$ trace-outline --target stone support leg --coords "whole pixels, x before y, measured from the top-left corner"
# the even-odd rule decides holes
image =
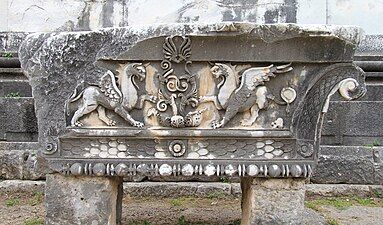
[[[49,174],[46,178],[46,189],[45,193],[46,209],[46,218],[45,225],[51,225],[55,224],[64,225],[86,224],[93,225],[113,225],[120,224],[121,217],[122,197],[122,180],[121,178],[70,176],[65,176],[58,174]]]
[[[273,225],[292,224],[290,225],[302,224],[304,209],[305,187],[306,179],[277,179],[255,178],[244,178],[241,180],[242,196],[242,225]]]

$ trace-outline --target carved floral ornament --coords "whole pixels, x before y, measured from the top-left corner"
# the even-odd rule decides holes
[[[295,89],[290,86],[283,87],[278,98],[269,91],[268,82],[275,77],[290,73],[293,69],[291,63],[279,66],[273,65],[258,67],[232,65],[231,63],[209,62],[209,74],[216,82],[216,93],[200,96],[198,87],[202,85],[196,70],[192,72],[191,49],[192,43],[190,37],[176,36],[165,37],[163,45],[163,59],[160,64],[161,70],[156,75],[158,92],[153,94],[138,94],[139,84],[145,84],[147,75],[147,69],[150,63],[127,63],[122,70],[122,74],[117,83],[116,74],[109,70],[101,77],[98,84],[91,85],[79,84],[66,103],[68,116],[72,115],[70,122],[70,126],[84,126],[80,119],[95,110],[100,120],[108,126],[115,126],[116,122],[107,116],[106,109],[113,111],[134,127],[145,127],[144,121],[135,120],[131,114],[131,110],[142,110],[146,102],[150,102],[152,106],[146,113],[146,118],[155,118],[159,126],[175,128],[192,127],[199,127],[203,121],[207,109],[199,106],[204,103],[213,103],[217,111],[222,111],[222,118],[217,114],[209,127],[215,129],[223,127],[239,113],[247,112],[249,116],[240,120],[240,125],[244,127],[252,126],[257,120],[261,111],[266,111],[271,103],[286,107],[286,112],[289,112],[289,105],[294,102],[297,96]],[[270,128],[279,129],[283,128],[284,124],[282,115],[269,124]],[[71,111],[70,107],[74,105],[77,109]]]

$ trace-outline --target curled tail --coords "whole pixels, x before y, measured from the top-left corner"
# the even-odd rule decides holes
[[[78,100],[81,98],[85,89],[84,84],[84,82],[82,82],[78,84],[72,94],[66,102],[65,105],[66,113],[69,117],[70,112],[69,111],[69,104]]]

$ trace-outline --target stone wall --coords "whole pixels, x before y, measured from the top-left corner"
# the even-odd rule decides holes
[[[32,96],[32,91],[27,79],[22,72],[20,66],[17,53],[18,48],[21,42],[27,34],[23,32],[2,32],[0,35],[0,178],[9,179],[40,179],[44,177],[44,161],[38,156],[37,127],[37,120],[34,111],[34,100]]]
[[[28,32],[62,30],[88,30],[103,27],[121,26],[159,22],[248,21],[264,23],[280,22],[357,24],[362,26],[368,34],[376,34],[383,33],[383,28],[376,24],[382,16],[383,5],[374,0],[363,1],[351,0],[334,1],[312,0],[275,0],[271,1],[231,0],[212,1],[204,0],[195,1],[190,0],[170,1],[150,0],[120,0],[116,1],[106,0],[54,0],[40,1],[4,0],[0,3],[8,6],[0,8],[0,23],[0,30],[13,32],[0,32],[0,177],[8,179],[43,179],[45,170],[44,161],[38,155],[37,128],[31,89],[20,69],[17,54],[19,44]],[[383,183],[383,168],[382,164],[383,154],[383,123],[381,110],[383,93],[382,88],[383,82],[383,35],[368,35],[359,48],[355,60],[367,73],[368,93],[357,102],[346,102],[334,96],[328,113],[324,122],[322,145],[318,167],[312,181],[318,183]]]

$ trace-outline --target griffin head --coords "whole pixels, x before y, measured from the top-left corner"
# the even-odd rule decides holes
[[[139,63],[130,63],[126,65],[123,71],[123,75],[127,76],[131,81],[136,88],[139,89],[135,81],[135,77],[139,79],[139,81],[143,81],[146,77],[146,68],[149,64],[150,63],[145,64]]]
[[[142,63],[134,63],[132,64],[132,68],[131,70],[132,74],[138,78],[139,78],[140,81],[143,81],[145,79],[146,75],[146,68],[147,64],[143,65]]]
[[[217,79],[221,77],[221,76],[226,77],[228,76],[228,70],[230,70],[230,67],[227,65],[219,63],[215,63],[213,67],[210,70],[214,77],[215,78]]]

